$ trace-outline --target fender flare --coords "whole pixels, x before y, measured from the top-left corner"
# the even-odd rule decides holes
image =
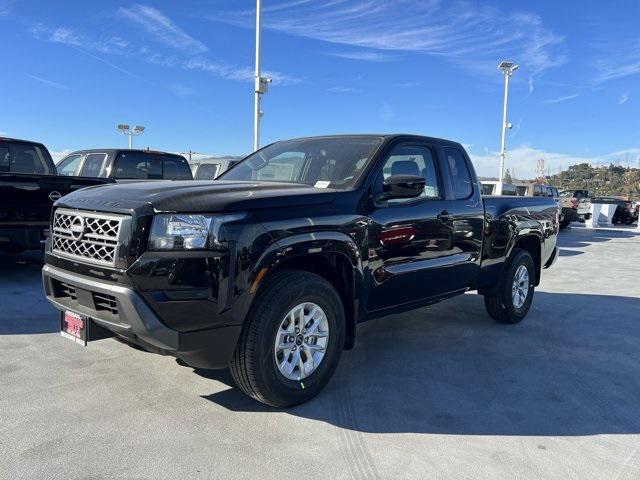
[[[342,232],[334,231],[322,231],[297,234],[276,240],[266,248],[248,272],[247,298],[241,316],[245,319],[254,303],[262,281],[271,272],[287,261],[307,255],[335,254],[340,255],[347,260],[352,269],[352,282],[351,289],[353,293],[352,309],[345,311],[348,324],[346,325],[347,337],[344,348],[351,348],[355,341],[356,324],[363,319],[366,296],[364,268],[360,253],[360,249],[352,237]]]

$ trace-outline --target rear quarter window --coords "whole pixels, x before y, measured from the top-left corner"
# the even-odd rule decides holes
[[[471,179],[471,175],[466,161],[460,150],[450,147],[445,147],[444,150],[449,168],[454,197],[457,199],[465,199],[471,196],[473,192],[473,187]]]
[[[193,178],[187,161],[183,157],[175,156],[162,156],[163,168],[163,178],[171,180],[190,180]]]

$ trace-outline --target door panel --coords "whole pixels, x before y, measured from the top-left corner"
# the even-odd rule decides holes
[[[424,144],[418,146],[418,150],[411,150],[415,145],[401,144],[393,149],[383,164],[382,173],[393,174],[388,167],[394,156],[402,157],[397,162],[402,169],[415,172],[415,166],[409,164],[410,160],[417,162],[428,186],[428,191],[422,198],[398,204],[374,204],[370,216],[371,221],[368,240],[369,252],[370,289],[367,311],[374,311],[443,296],[467,288],[472,285],[479,271],[480,255],[482,244],[484,220],[484,209],[475,179],[467,163],[468,159],[459,152],[451,160],[447,150]],[[469,198],[455,198],[464,194]]]
[[[440,271],[448,262],[456,260],[450,258],[453,246],[453,229],[448,219],[438,216],[445,208],[447,202],[440,200],[425,200],[409,205],[396,206],[377,209],[371,215],[372,222],[369,237],[369,265],[372,278],[368,306],[369,312],[423,299],[443,293],[442,285],[447,282]]]

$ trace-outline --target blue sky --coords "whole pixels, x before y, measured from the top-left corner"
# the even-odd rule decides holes
[[[511,90],[507,164],[519,177],[532,177],[538,158],[544,158],[552,172],[577,162],[638,164],[640,156],[640,28],[640,2],[564,1],[515,2],[511,1],[465,2],[447,0],[263,0],[263,69],[275,79],[263,102],[263,143],[297,136],[350,132],[408,132],[456,139],[467,146],[481,175],[496,175],[500,134],[503,80],[496,67],[501,59],[515,60],[521,66],[514,76]],[[252,85],[254,45],[254,0],[193,0],[135,3],[123,1],[0,1],[0,40],[5,68],[1,81],[0,135],[40,140],[54,152],[93,147],[126,145],[126,139],[115,130],[116,123],[144,124],[148,130],[135,140],[137,145],[172,151],[190,150],[211,154],[245,154],[252,146]]]

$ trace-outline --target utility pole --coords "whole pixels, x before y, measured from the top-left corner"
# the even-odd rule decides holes
[[[268,85],[273,80],[261,76],[260,60],[261,54],[261,0],[256,0],[256,33],[255,56],[254,100],[254,126],[253,147],[253,151],[258,150],[260,141],[260,120],[264,113],[260,109],[261,95],[268,92]]]
[[[509,61],[502,61],[498,67],[505,77],[504,97],[503,110],[502,133],[501,141],[500,162],[499,184],[498,186],[499,190],[498,195],[502,194],[502,185],[504,174],[504,165],[506,150],[505,152],[506,140],[506,130],[512,128],[512,124],[507,121],[508,94],[509,80],[515,70],[519,69],[519,65]]]

